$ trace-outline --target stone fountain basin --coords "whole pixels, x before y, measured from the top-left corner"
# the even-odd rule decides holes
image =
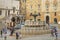
[[[37,35],[49,34],[50,32],[50,30],[45,30],[47,29],[44,30],[39,28],[41,27],[23,27],[22,29],[18,30],[17,31],[24,37],[28,36]]]

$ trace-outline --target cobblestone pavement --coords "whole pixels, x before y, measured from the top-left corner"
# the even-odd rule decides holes
[[[55,37],[51,37],[50,34],[45,34],[47,35],[39,35],[30,37],[24,38],[19,39],[21,38],[18,39],[19,40],[55,40],[56,38]],[[13,36],[7,36],[7,40],[16,40],[16,38]],[[4,37],[1,38],[0,36],[0,40],[4,40]],[[60,37],[58,37],[58,40],[60,40]]]
[[[56,40],[55,36],[54,38],[50,34],[46,34],[44,35],[38,35],[30,37],[20,38],[22,39],[19,38],[18,40]],[[15,36],[7,36],[7,40],[16,40]],[[60,29],[58,32],[58,39],[57,40],[58,40],[60,40]],[[0,36],[0,40],[4,40],[4,36],[1,38]]]

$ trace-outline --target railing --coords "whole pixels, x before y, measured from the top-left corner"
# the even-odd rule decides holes
[[[43,21],[35,21],[37,22],[33,21],[27,21],[26,20],[25,25],[45,25],[45,22]]]

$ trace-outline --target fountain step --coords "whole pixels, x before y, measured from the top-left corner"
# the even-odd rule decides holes
[[[37,27],[33,28],[35,27],[32,28],[28,27],[27,28],[23,27],[22,29],[18,30],[17,31],[21,33],[23,35],[27,36],[28,35],[32,36],[33,35],[37,35],[48,34],[50,33],[50,30],[45,30],[47,29],[43,30],[38,28],[40,27],[35,28]]]

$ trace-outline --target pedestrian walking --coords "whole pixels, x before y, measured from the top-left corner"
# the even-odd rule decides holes
[[[3,28],[3,33],[6,33],[7,32],[7,28]]]
[[[19,36],[19,34],[20,33],[16,32],[16,40],[18,40]]]
[[[3,33],[1,29],[1,31],[1,38]]]
[[[14,31],[12,30],[10,35],[12,36]]]
[[[54,38],[54,31],[52,27],[51,32],[51,34]]]
[[[12,36],[14,32],[14,28],[11,29],[11,34],[10,35]]]
[[[7,40],[7,32],[5,32],[4,35],[4,40]]]
[[[55,28],[54,26],[54,31],[56,39],[57,39],[58,35],[56,26]]]

